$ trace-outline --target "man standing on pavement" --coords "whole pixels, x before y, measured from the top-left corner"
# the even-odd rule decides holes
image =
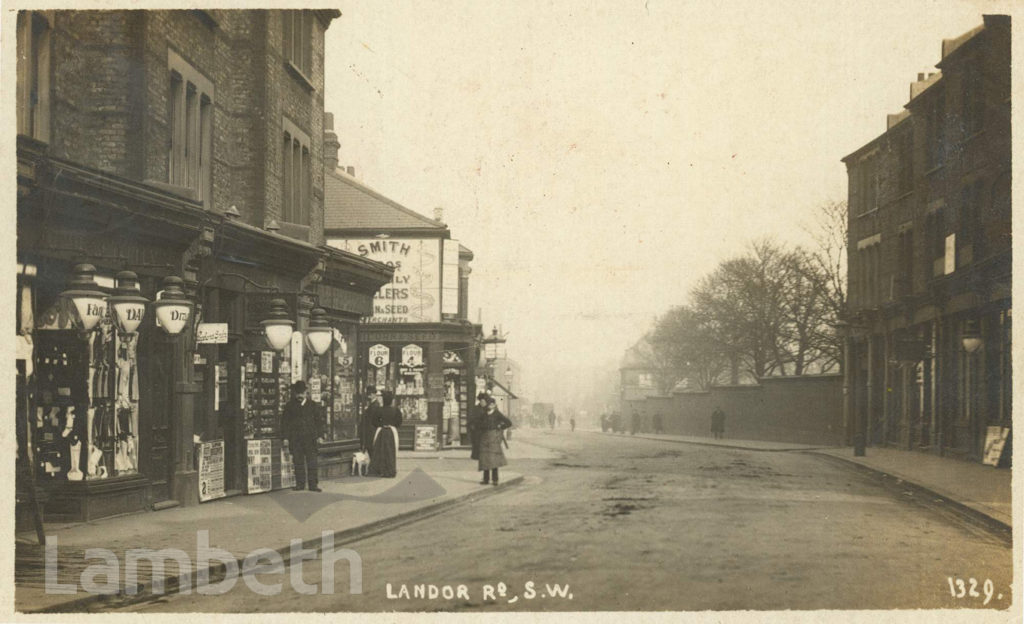
[[[477,394],[475,407],[470,411],[467,423],[467,429],[470,436],[471,446],[471,459],[479,459],[480,438],[482,421],[486,409],[488,396],[484,391]]]
[[[318,457],[317,442],[321,434],[320,411],[318,406],[308,398],[306,382],[300,380],[293,383],[291,387],[291,396],[284,408],[282,418],[282,434],[287,441],[293,458],[296,483],[294,490],[303,490],[308,482],[308,490],[315,492],[320,492],[318,485]]]

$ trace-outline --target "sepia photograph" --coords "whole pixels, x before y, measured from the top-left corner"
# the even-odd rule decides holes
[[[2,244],[17,272],[5,281],[16,375],[2,391],[13,404],[5,487],[4,621],[168,621],[189,614],[220,621],[436,621],[458,613],[500,620],[764,622],[1022,622],[1020,519],[1013,492],[1013,96],[1022,76],[1015,2],[975,0],[591,1],[404,0],[183,5],[91,1],[64,5],[12,0],[0,10],[6,206],[14,213]]]

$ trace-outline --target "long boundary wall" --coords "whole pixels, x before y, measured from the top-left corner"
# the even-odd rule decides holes
[[[711,412],[719,406],[726,415],[725,438],[787,442],[806,444],[843,445],[844,429],[842,419],[842,377],[838,375],[817,375],[812,376],[764,378],[758,385],[716,386],[707,391],[677,392],[670,396],[623,402],[623,424],[628,431],[631,427],[634,412],[639,416],[636,428],[640,431],[653,432],[653,415],[661,413],[664,433],[691,436],[711,436],[710,428]]]

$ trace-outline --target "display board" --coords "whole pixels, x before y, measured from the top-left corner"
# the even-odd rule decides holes
[[[983,460],[983,464],[995,466],[999,464],[1006,442],[1011,429],[997,426],[989,426],[987,429]]]
[[[272,487],[273,465],[272,440],[265,439],[261,440],[247,440],[247,482],[246,493],[251,494],[271,491]]]
[[[224,472],[225,460],[223,440],[215,440],[209,442],[199,443],[199,455],[198,474],[199,484],[199,501],[207,501],[225,497],[224,478]]]
[[[243,355],[243,372],[244,414],[243,433],[245,438],[252,439],[271,437],[278,435],[281,405],[280,377],[276,374],[274,353],[267,351],[245,351]]]
[[[438,449],[437,439],[438,441],[437,429],[436,425],[416,425],[415,430],[414,451],[434,451]]]

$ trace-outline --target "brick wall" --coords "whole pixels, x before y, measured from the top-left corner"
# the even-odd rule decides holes
[[[766,378],[759,385],[714,387],[710,391],[678,393],[668,397],[651,397],[626,404],[623,420],[628,430],[634,407],[641,417],[647,431],[652,431],[652,416],[660,411],[666,434],[710,437],[710,419],[712,411],[719,405],[726,415],[725,438],[787,442],[807,444],[838,445],[842,443],[842,378],[838,375],[817,376]]]
[[[283,33],[280,11],[170,11],[58,11],[54,17],[51,151],[55,156],[142,181],[168,182],[170,76],[168,66],[168,49],[173,50],[214,85],[212,176],[212,208],[218,212],[235,205],[245,221],[262,228],[265,218],[279,218],[281,208],[282,144],[282,119],[285,115],[310,136],[313,185],[311,196],[311,242],[323,244],[323,141],[324,25],[318,18],[313,21],[312,90],[286,70],[282,53]]]

